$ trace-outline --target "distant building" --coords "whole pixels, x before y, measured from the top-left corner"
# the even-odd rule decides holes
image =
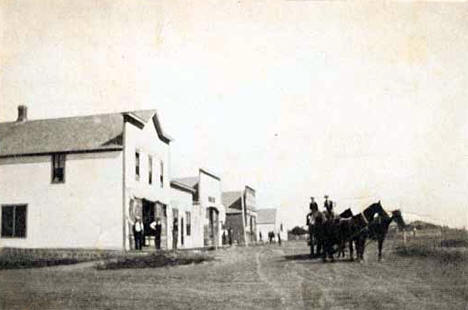
[[[169,168],[170,138],[162,129],[156,111],[149,110],[41,120],[28,120],[26,106],[20,106],[17,121],[0,123],[0,190],[1,224],[0,247],[17,247],[40,248],[44,247],[75,248],[130,249],[134,243],[131,223],[138,214],[143,220],[146,240],[153,236],[148,224],[158,216],[162,223],[162,247],[170,248],[171,221],[168,209],[171,202],[171,194]]]
[[[225,208],[222,202],[221,179],[217,176],[203,169],[199,169],[198,176],[193,177],[179,178],[172,180],[194,190],[192,198],[193,209],[196,215],[193,230],[194,230],[193,243],[196,247],[200,246],[218,246],[222,244],[222,232],[225,226],[226,216]]]
[[[268,232],[275,232],[275,240],[277,240],[277,235],[280,234],[282,240],[285,241],[288,237],[286,229],[283,224],[278,217],[278,213],[276,208],[271,208],[267,209],[257,209],[257,224],[258,238],[261,234],[263,242],[268,241]]]
[[[178,237],[177,248],[196,248],[203,247],[203,231],[204,213],[199,204],[193,204],[193,198],[196,193],[195,189],[175,180],[171,180],[171,203],[172,225],[174,225],[174,219],[177,219],[178,225]],[[172,237],[171,235],[169,243],[172,244]]]
[[[226,208],[226,229],[232,231],[232,236],[234,241],[240,244],[244,244],[244,240],[250,243],[257,241],[257,214],[256,207],[255,190],[249,186],[245,186],[245,189],[241,191],[237,191],[223,192],[223,203]]]

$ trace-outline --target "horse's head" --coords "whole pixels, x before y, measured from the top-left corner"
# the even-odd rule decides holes
[[[353,216],[353,214],[350,208],[348,208],[339,215],[342,218],[349,218]]]
[[[400,210],[395,210],[391,212],[392,214],[392,219],[394,219],[398,226],[400,230],[403,230],[406,226],[406,225],[402,216],[402,214]]]
[[[367,219],[372,219],[376,213],[377,214],[385,218],[389,218],[389,216],[385,211],[382,206],[380,200],[378,202],[374,203],[364,210],[364,215],[365,215]]]

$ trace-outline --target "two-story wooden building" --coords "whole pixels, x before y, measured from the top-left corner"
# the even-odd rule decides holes
[[[239,244],[252,243],[257,241],[257,214],[256,207],[255,190],[249,186],[245,186],[244,190],[238,191],[222,192],[222,197],[223,203],[226,209],[226,229],[231,231],[233,240]]]
[[[170,137],[163,131],[155,110],[148,110],[75,117],[35,120],[28,120],[26,106],[20,106],[17,121],[0,123],[0,193],[1,221],[0,247],[57,248],[82,248],[129,249],[133,246],[132,223],[136,215],[142,216],[146,234],[151,235],[148,225],[156,217],[162,218],[162,247],[170,247],[169,207],[171,202],[170,171]]]
[[[226,217],[225,207],[222,203],[222,198],[221,179],[217,176],[204,169],[199,169],[198,176],[181,178],[173,180],[192,189],[196,192],[193,196],[193,209],[201,211],[200,216],[201,220],[198,227],[194,228],[200,230],[200,234],[197,236],[203,236],[203,240],[197,240],[197,246],[201,241],[201,246],[218,246],[222,244],[222,231],[224,228]]]

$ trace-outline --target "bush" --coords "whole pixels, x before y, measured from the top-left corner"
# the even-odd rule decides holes
[[[127,257],[119,258],[114,260],[106,261],[96,266],[98,270],[126,269],[131,268],[156,268],[165,266],[169,266],[193,264],[198,264],[207,261],[213,260],[213,258],[205,254],[199,253],[180,252],[178,253],[158,252],[160,253],[153,253],[149,255],[133,257]]]

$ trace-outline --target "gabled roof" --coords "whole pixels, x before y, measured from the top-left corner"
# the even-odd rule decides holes
[[[192,194],[196,192],[196,190],[192,187],[186,185],[186,184],[179,182],[175,180],[171,180],[170,184],[172,188],[188,192],[192,193]]]
[[[228,192],[223,192],[222,195],[222,202],[225,207],[228,208],[238,201],[238,200],[242,198],[242,191],[232,191]]]
[[[199,182],[199,178],[197,177],[186,177],[182,178],[176,178],[172,180],[178,183],[184,184],[186,186],[191,188],[195,188],[198,184]]]
[[[276,216],[277,210],[273,208],[271,209],[257,209],[257,224],[275,224],[276,220]]]
[[[164,137],[168,144],[170,137],[164,134],[160,128],[155,109],[120,113],[100,114],[96,115],[36,120],[28,120],[21,122],[10,122],[0,123],[0,157],[31,154],[38,154],[62,152],[68,152],[118,150],[123,148],[123,133],[124,117],[127,116],[135,119],[139,122],[147,123],[151,118],[155,123],[159,138]]]

